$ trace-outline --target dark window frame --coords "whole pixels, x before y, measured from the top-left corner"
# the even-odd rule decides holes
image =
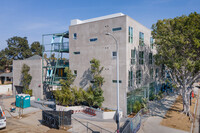
[[[139,65],[143,65],[144,63],[144,51],[139,51]]]
[[[79,52],[81,51],[77,51],[73,53],[76,55],[81,53]]]
[[[90,41],[91,42],[97,41],[99,39],[97,38],[91,38]]]
[[[120,27],[115,27],[117,28],[112,28],[113,33],[115,31],[119,31],[123,29]]]

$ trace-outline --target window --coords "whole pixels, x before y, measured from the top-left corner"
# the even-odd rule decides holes
[[[150,71],[150,79],[153,79],[153,68],[151,68]]]
[[[150,37],[150,46],[153,50],[153,45],[154,41],[153,43],[153,39],[154,38]]]
[[[155,78],[158,78],[159,70],[159,68],[156,68],[156,71]]]
[[[139,45],[144,46],[144,33],[140,32],[139,33]]]
[[[128,84],[129,87],[132,87],[133,85],[133,71],[131,71],[133,70],[129,71]]]
[[[74,54],[80,54],[79,50],[78,52],[74,52]]]
[[[115,51],[113,52],[112,53],[112,57],[114,60],[117,56],[117,52]]]
[[[116,27],[118,28],[113,28],[112,31],[118,31],[123,29],[120,27]]]
[[[132,50],[131,51],[131,65],[135,64],[136,51],[136,49]]]
[[[144,64],[144,51],[139,51],[139,64],[142,65]]]
[[[128,41],[129,43],[133,43],[133,28],[129,26]]]
[[[74,75],[77,76],[77,70],[74,70]]]
[[[142,75],[141,70],[137,70],[136,73],[136,84],[140,84],[142,79]]]
[[[76,40],[77,38],[77,33],[74,33],[73,35],[73,39]]]
[[[97,38],[91,38],[90,41],[91,42],[97,41]]]
[[[153,62],[153,57],[152,53],[149,53],[149,64],[152,64]]]
[[[117,83],[117,80],[112,80],[113,83]],[[120,81],[119,79],[119,83],[122,83],[121,79]]]

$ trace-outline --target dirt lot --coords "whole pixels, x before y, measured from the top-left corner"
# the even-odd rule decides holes
[[[181,112],[183,108],[182,102],[182,98],[180,95],[176,100],[172,107],[170,108],[166,114],[164,119],[161,121],[161,125],[169,127],[178,129],[188,131],[190,131],[191,125],[191,121],[190,121],[188,116],[187,116]],[[194,108],[196,100],[196,98],[195,98],[193,99],[192,100],[192,106],[190,106],[191,113],[194,117],[193,111],[194,113]]]
[[[32,107],[28,108],[28,111],[23,111],[27,113],[20,119],[18,119],[18,115],[17,110],[14,117],[11,117],[10,113],[9,112],[9,108],[13,106],[13,105],[10,104],[15,102],[15,98],[11,98],[7,99],[4,99],[3,102],[3,106],[6,110],[5,111],[7,118],[7,125],[6,129],[0,130],[0,133],[2,132],[3,133],[62,133],[77,132],[84,133],[82,132],[87,132],[87,128],[83,125],[86,125],[93,130],[97,130],[98,131],[103,130],[101,127],[106,129],[114,132],[116,129],[116,124],[114,120],[108,121],[97,121],[92,119],[91,117],[81,113],[74,116],[75,117],[79,120],[72,119],[72,122],[73,128],[70,128],[69,132],[62,130],[51,129],[41,124],[42,116],[42,111],[38,109]],[[14,115],[14,113],[11,114]],[[101,126],[100,127],[96,127],[99,126]],[[121,124],[123,123],[122,121]],[[80,122],[81,120],[81,124]]]
[[[37,110],[37,111],[31,113],[25,114],[20,120],[17,116],[15,117],[7,117],[7,125],[6,129],[2,129],[1,128],[0,133],[47,133],[66,133],[66,131],[61,130],[51,129],[48,127],[41,124],[42,116],[42,112],[41,110]],[[3,105],[5,108],[5,109],[9,110],[10,107],[12,107],[11,103],[15,102],[15,100],[14,98],[10,98],[8,99],[4,99],[3,101]],[[5,110],[6,116],[10,116],[7,110],[6,112]]]

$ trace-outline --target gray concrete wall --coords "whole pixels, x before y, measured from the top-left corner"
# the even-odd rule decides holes
[[[112,82],[112,80],[116,80],[116,59],[112,59],[112,52],[116,50],[116,44],[114,40],[109,36],[104,35],[106,32],[110,32],[118,39],[120,54],[119,53],[120,67],[120,80],[122,80],[122,83],[120,83],[120,94],[123,94],[122,97],[123,100],[120,100],[121,104],[119,105],[124,105],[124,95],[126,92],[126,35],[126,24],[125,22],[127,17],[124,16],[108,19],[82,24],[71,26],[69,28],[69,44],[70,49],[69,56],[70,68],[72,71],[77,70],[77,76],[74,85],[78,87],[81,87],[85,89],[90,85],[90,80],[91,78],[89,73],[90,65],[90,61],[93,58],[100,60],[101,64],[104,68],[102,75],[105,79],[105,82],[103,86],[104,96],[105,100],[103,104],[104,107],[116,108],[116,85],[118,84]],[[116,28],[117,27],[122,27],[122,30],[118,31],[112,32],[112,28]],[[77,33],[77,40],[73,40],[73,33]],[[98,40],[94,42],[90,42],[90,38],[98,38]],[[73,53],[77,51],[81,53],[77,55]],[[125,107],[121,107],[122,109]]]
[[[144,85],[154,81],[145,81],[146,83],[142,82],[140,85],[136,85],[136,81],[135,78],[136,74],[136,70],[141,69],[145,75],[149,75],[149,68],[154,68],[154,65],[148,65],[149,52],[151,51],[155,54],[155,49],[149,49],[150,43],[151,30],[142,25],[131,18],[125,15],[123,16],[117,17],[86,23],[81,24],[73,25],[69,27],[69,45],[70,49],[69,56],[69,66],[72,71],[77,70],[77,76],[75,80],[74,85],[78,87],[82,87],[83,89],[87,89],[90,84],[91,77],[89,72],[90,66],[90,61],[93,58],[100,60],[101,64],[104,68],[102,75],[105,80],[105,82],[102,88],[104,92],[104,96],[105,100],[102,106],[115,109],[117,104],[116,93],[116,85],[118,84],[112,82],[112,80],[116,80],[116,59],[112,59],[112,52],[116,50],[116,44],[111,36],[106,36],[105,33],[108,32],[112,34],[117,40],[119,44],[119,60],[120,68],[119,66],[120,74],[119,72],[121,82],[120,85],[120,108],[126,116],[127,105],[126,104],[126,96],[127,92]],[[139,45],[139,33],[140,31],[144,33],[144,39],[145,45],[143,49],[147,51],[145,55],[144,65],[139,65],[138,51],[142,49],[138,47]],[[128,72],[132,66],[134,74],[134,87],[130,88],[128,86]],[[136,61],[136,65],[131,65],[130,61],[131,57],[131,49],[133,49],[136,48],[137,54]],[[128,30],[129,26],[133,27],[133,44],[128,43]],[[112,28],[116,28],[121,26],[122,30],[116,31],[112,31]],[[90,38],[98,38],[98,40],[94,42],[90,42]],[[77,34],[77,39],[74,41],[73,37],[74,32]],[[80,52],[80,54],[74,54],[74,52]]]
[[[40,60],[14,60],[13,63],[13,91],[14,95],[18,93],[16,91],[16,86],[21,86],[21,76],[22,76],[21,72],[23,64],[25,64],[29,66],[30,67],[30,71],[29,72],[32,77],[31,83],[29,87],[29,88],[33,90],[33,97],[34,95],[36,99],[37,98],[43,99],[43,92],[42,75],[42,59],[38,59]]]

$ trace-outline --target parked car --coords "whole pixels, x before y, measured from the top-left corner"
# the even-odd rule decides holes
[[[6,118],[5,113],[2,109],[0,105],[0,129],[5,128],[6,128]]]

